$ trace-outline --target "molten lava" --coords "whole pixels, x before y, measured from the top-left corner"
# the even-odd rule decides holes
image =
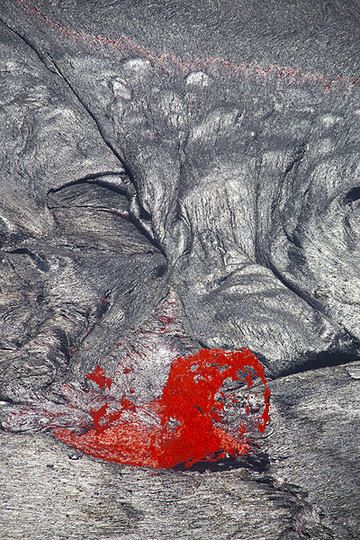
[[[225,411],[238,400],[225,389],[226,382],[242,384],[248,391],[256,382],[261,384],[261,405],[256,408],[256,416],[253,420],[256,430],[263,433],[269,421],[270,391],[267,385],[263,366],[254,354],[248,349],[231,352],[218,349],[209,350],[203,349],[193,356],[174,359],[160,397],[150,402],[138,404],[126,397],[122,398],[115,409],[113,404],[107,403],[100,408],[91,410],[92,424],[85,433],[79,434],[68,428],[55,428],[52,433],[61,441],[94,457],[123,464],[156,468],[171,468],[179,464],[189,467],[198,461],[214,461],[227,457],[236,457],[251,451],[251,438],[246,420],[253,413],[248,395],[245,401],[243,420],[238,422],[236,431],[228,429]],[[85,377],[94,382],[104,391],[111,388],[112,380],[105,376],[103,368],[98,366]]]

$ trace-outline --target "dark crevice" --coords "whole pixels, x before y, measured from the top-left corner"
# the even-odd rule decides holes
[[[162,278],[166,273],[168,269],[167,265],[165,264],[161,264],[154,268],[150,273],[151,276],[155,279]]]
[[[57,353],[61,353],[65,359],[66,363],[65,368],[69,366],[71,361],[73,348],[76,346],[77,340],[78,338],[70,335],[64,330],[60,327],[56,327],[53,329],[53,333],[57,340],[58,344],[56,351],[53,352],[56,353],[50,356],[51,360],[55,367],[60,368],[65,367],[58,363]],[[88,317],[79,311],[77,310],[75,311],[86,321],[86,325],[88,325]],[[94,314],[99,320],[101,317],[101,315]]]
[[[120,163],[123,168],[124,166],[123,160],[119,153],[114,147],[111,142],[107,139],[99,122],[96,117],[91,110],[86,104],[78,93],[73,86],[65,76],[53,58],[51,59],[57,71],[59,76],[63,79],[72,93],[80,104],[85,110],[95,124],[98,132],[102,139],[105,144]]]
[[[179,464],[173,468],[174,471],[183,472],[194,472],[198,473],[215,472],[222,472],[239,469],[247,469],[261,473],[268,472],[270,465],[270,460],[268,455],[263,452],[259,452],[255,453],[249,454],[235,458],[228,458],[211,461],[201,461],[194,464],[190,467],[187,467],[183,464]]]
[[[152,223],[152,216],[143,206],[137,193],[138,186],[135,178],[132,172],[128,166],[127,167],[125,152],[122,161],[122,165],[124,169],[126,175],[129,179],[133,186],[135,190],[135,194],[132,198],[132,203],[135,204],[138,210],[138,216],[134,216],[132,213],[133,222],[138,228],[148,239],[161,253],[167,259],[166,253],[163,247],[153,234],[151,225]]]
[[[167,259],[167,256],[161,243],[157,240],[152,232],[151,228],[152,218],[151,214],[144,208],[138,196],[135,195],[133,198],[133,203],[135,203],[137,207],[138,211],[138,217],[132,214],[133,222],[138,228],[155,247],[161,252],[163,256]],[[131,170],[127,167],[125,158],[123,164],[126,176],[129,178],[136,191],[137,183],[133,175]]]
[[[9,407],[7,406],[19,405],[19,402],[16,402],[10,398],[5,395],[1,394],[1,391],[0,393],[0,409],[2,406]],[[0,419],[0,433],[3,429]]]
[[[139,216],[140,219],[147,221],[151,221],[152,219],[150,213],[146,211],[143,207],[140,207]]]
[[[141,220],[143,214],[140,206],[140,214],[138,218],[130,213],[129,215],[131,221],[138,229],[148,240],[164,257],[167,261],[167,256],[162,245],[147,229],[143,224]],[[149,218],[145,218],[145,221],[150,221],[151,217]],[[145,210],[146,214],[149,215]]]
[[[0,22],[11,32],[13,33],[29,47],[37,57],[47,70],[56,75],[56,71],[52,69],[51,68],[47,63],[44,57],[36,48],[31,42],[31,41],[17,31],[6,23],[2,18],[0,18]]]
[[[322,369],[329,367],[334,367],[344,365],[355,362],[360,361],[359,349],[354,346],[354,352],[349,351],[345,352],[338,351],[323,351],[316,353],[308,353],[303,362],[299,365],[287,370],[284,370],[276,376],[269,376],[269,380],[273,381],[278,380],[300,373],[305,373]]]
[[[69,187],[70,187],[87,183],[98,184],[108,188],[108,189],[112,189],[117,191],[119,188],[114,186],[110,186],[103,181],[101,181],[104,177],[113,176],[117,176],[122,177],[125,173],[109,171],[104,171],[106,172],[91,173],[79,179],[76,179],[66,183],[56,188],[52,188],[48,191],[47,196],[48,196],[52,193],[57,193]],[[127,195],[125,191],[121,190],[121,194]]]
[[[360,186],[356,187],[355,187],[350,190],[345,197],[344,201],[346,204],[350,204],[360,200]]]
[[[291,374],[299,373],[304,372],[331,367],[345,365],[351,362],[360,361],[360,356],[354,351],[354,353],[349,352],[345,352],[325,351],[311,354],[307,360],[300,366],[298,366],[292,370]]]

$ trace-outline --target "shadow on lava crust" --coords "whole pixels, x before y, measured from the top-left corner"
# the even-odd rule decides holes
[[[182,472],[197,472],[201,473],[214,472],[223,472],[238,469],[249,469],[261,473],[269,471],[270,462],[269,457],[266,453],[259,451],[236,458],[231,457],[217,460],[218,461],[201,461],[194,464],[190,467],[186,467],[185,464],[180,464],[174,467],[172,470]]]

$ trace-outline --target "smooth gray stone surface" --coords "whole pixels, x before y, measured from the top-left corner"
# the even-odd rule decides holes
[[[358,371],[360,363],[356,362],[351,364],[306,372],[279,379],[272,383],[272,427],[267,447],[271,461],[273,473],[302,488],[308,495],[308,502],[316,508],[326,524],[333,530],[338,538],[358,539],[360,527],[360,404],[359,379],[354,376]]]
[[[242,538],[252,540],[292,538],[290,531],[299,527],[303,531],[309,531],[311,539],[328,539],[333,538],[298,497],[282,489],[261,483],[257,477],[240,470],[218,473],[186,473],[139,470],[103,463],[84,457],[76,461],[69,459],[69,451],[48,438],[37,436],[1,434],[1,446],[2,478],[1,535],[2,540],[21,539],[94,539],[102,538],[118,540],[127,539],[140,540],[181,538],[218,539]]]

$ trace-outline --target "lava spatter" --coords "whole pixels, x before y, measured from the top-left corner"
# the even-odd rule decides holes
[[[159,468],[171,468],[183,463],[187,468],[199,461],[214,461],[227,457],[236,457],[250,452],[252,434],[249,430],[249,416],[256,430],[263,433],[269,421],[270,391],[267,385],[263,365],[248,348],[233,352],[216,349],[202,349],[196,354],[175,359],[170,368],[167,380],[158,399],[137,405],[132,399],[122,398],[114,411],[114,405],[103,405],[100,409],[91,411],[92,425],[85,433],[79,434],[68,428],[53,429],[54,436],[63,442],[94,457],[123,464]],[[225,382],[238,383],[247,391],[256,384],[261,386],[261,402],[253,414],[249,395],[242,398],[243,412],[235,430],[228,428],[226,414],[228,407],[233,407],[237,400],[232,392],[226,392]],[[102,368],[98,365],[95,370],[86,376],[102,389],[111,386],[111,379],[106,377]]]

